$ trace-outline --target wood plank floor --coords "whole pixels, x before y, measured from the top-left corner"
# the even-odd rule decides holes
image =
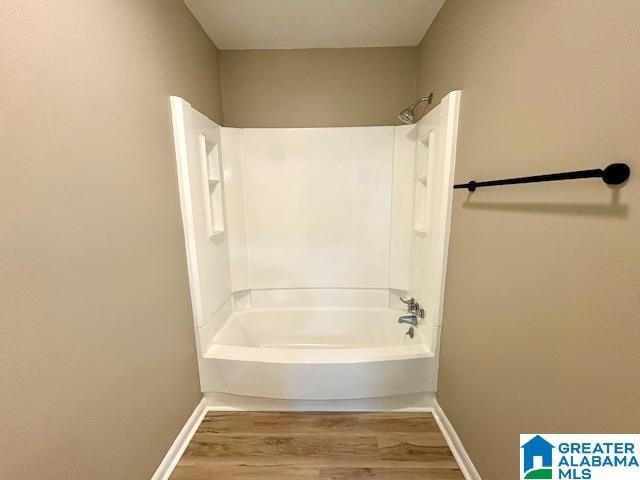
[[[369,479],[376,480],[465,480],[432,415],[427,413],[373,413],[211,412],[206,415],[170,478],[174,480],[263,480],[267,479],[300,480],[320,479],[325,480]]]

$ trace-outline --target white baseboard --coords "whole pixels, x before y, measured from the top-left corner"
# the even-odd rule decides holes
[[[150,480],[167,480],[170,476],[200,424],[207,411],[207,405],[204,397],[198,404],[189,418],[181,430],[154,474]]]
[[[466,480],[482,480],[471,459],[465,449],[459,437],[438,402],[434,400],[433,412],[434,417],[462,472]]]

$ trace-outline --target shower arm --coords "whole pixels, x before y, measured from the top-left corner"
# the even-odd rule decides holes
[[[429,104],[431,104],[433,97],[433,93],[431,93],[427,96],[421,97],[414,101],[414,103],[402,110],[398,115],[400,121],[405,124],[411,124],[415,123],[415,119],[414,112],[416,106],[422,102],[426,102]]]
[[[431,104],[433,99],[433,93],[431,93],[427,96],[418,98],[418,99],[408,108],[413,109],[419,104],[426,101],[428,103],[426,104]]]

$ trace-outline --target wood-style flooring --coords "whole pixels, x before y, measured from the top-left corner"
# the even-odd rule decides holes
[[[415,480],[465,480],[432,415],[427,413],[370,413],[210,412],[205,417],[170,478],[174,480],[261,480],[268,479],[289,480],[328,479]]]

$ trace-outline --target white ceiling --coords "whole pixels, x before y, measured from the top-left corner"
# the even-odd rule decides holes
[[[401,46],[415,46],[421,39],[445,0],[183,0],[211,38],[220,49],[272,49]]]

